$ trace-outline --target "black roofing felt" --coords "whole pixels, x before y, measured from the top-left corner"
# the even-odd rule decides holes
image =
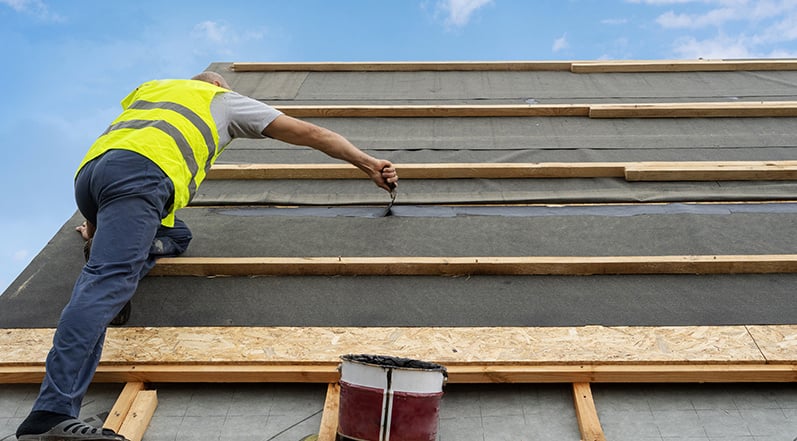
[[[195,233],[187,256],[582,256],[701,254],[772,254],[797,252],[797,182],[632,182],[604,179],[405,180],[400,183],[395,217],[377,218],[389,196],[366,180],[280,181],[206,181],[192,206],[179,212]],[[131,326],[573,326],[591,324],[620,325],[774,324],[795,323],[797,304],[793,299],[796,274],[769,275],[667,276],[278,277],[145,277],[135,297]],[[372,154],[401,163],[469,162],[567,162],[789,160],[797,158],[797,126],[793,118],[598,119],[558,118],[317,118],[310,120],[340,132]],[[642,74],[573,74],[568,72],[230,73],[222,62],[210,66],[228,76],[233,88],[275,104],[474,103],[520,102],[532,97],[543,103],[681,101],[790,100],[797,97],[797,72],[749,72]],[[75,214],[0,298],[0,327],[54,327],[83,262],[82,241],[74,228],[82,219]],[[236,140],[220,158],[219,163],[306,163],[335,162],[316,151],[268,140]],[[577,207],[500,207],[505,203],[573,204]],[[489,207],[443,206],[439,204],[485,204]],[[719,206],[692,203],[721,201]]]

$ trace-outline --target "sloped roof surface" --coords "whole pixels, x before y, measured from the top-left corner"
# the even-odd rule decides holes
[[[576,256],[794,253],[797,244],[793,232],[797,217],[793,202],[797,189],[796,181],[629,182],[619,178],[402,180],[393,217],[379,217],[389,197],[364,178],[359,180],[206,181],[192,206],[178,214],[193,228],[194,240],[186,256]],[[434,276],[149,277],[143,280],[135,297],[131,326],[201,326],[205,325],[300,326],[508,326],[792,324],[797,308],[792,296],[797,274],[767,275],[507,276],[438,277]],[[792,118],[594,119],[581,117],[359,118],[307,118],[343,134],[368,153],[400,163],[503,162],[576,162],[794,160],[797,129]],[[223,74],[235,90],[274,105],[510,104],[789,101],[797,97],[797,71],[598,74],[555,72],[233,72],[225,62],[209,67]],[[53,327],[82,265],[82,241],[72,228],[82,220],[76,213],[0,299],[0,327]],[[218,163],[336,163],[317,151],[269,140],[234,140]],[[488,205],[484,207],[450,206],[446,204]]]

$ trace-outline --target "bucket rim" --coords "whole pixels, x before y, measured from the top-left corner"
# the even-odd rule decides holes
[[[339,357],[344,362],[376,367],[386,369],[395,369],[432,372],[440,372],[447,378],[447,369],[442,365],[437,363],[408,358],[394,356],[367,354],[346,354]]]

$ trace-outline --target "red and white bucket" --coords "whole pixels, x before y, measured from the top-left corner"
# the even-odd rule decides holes
[[[440,402],[447,377],[446,368],[434,363],[396,357],[360,354],[342,356],[340,387],[339,414],[337,439],[343,441],[435,441],[437,433]]]

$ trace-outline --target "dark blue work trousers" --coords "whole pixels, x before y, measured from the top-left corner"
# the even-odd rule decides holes
[[[107,326],[133,296],[139,282],[154,265],[156,257],[182,254],[191,240],[191,232],[184,223],[178,220],[173,228],[162,227],[161,223],[173,201],[173,184],[157,165],[139,154],[123,150],[111,150],[83,166],[75,181],[76,202],[82,215],[96,226],[90,257],[75,284],[71,298],[61,315],[46,362],[46,374],[33,409],[59,413],[77,417],[84,397],[100,359]]]

